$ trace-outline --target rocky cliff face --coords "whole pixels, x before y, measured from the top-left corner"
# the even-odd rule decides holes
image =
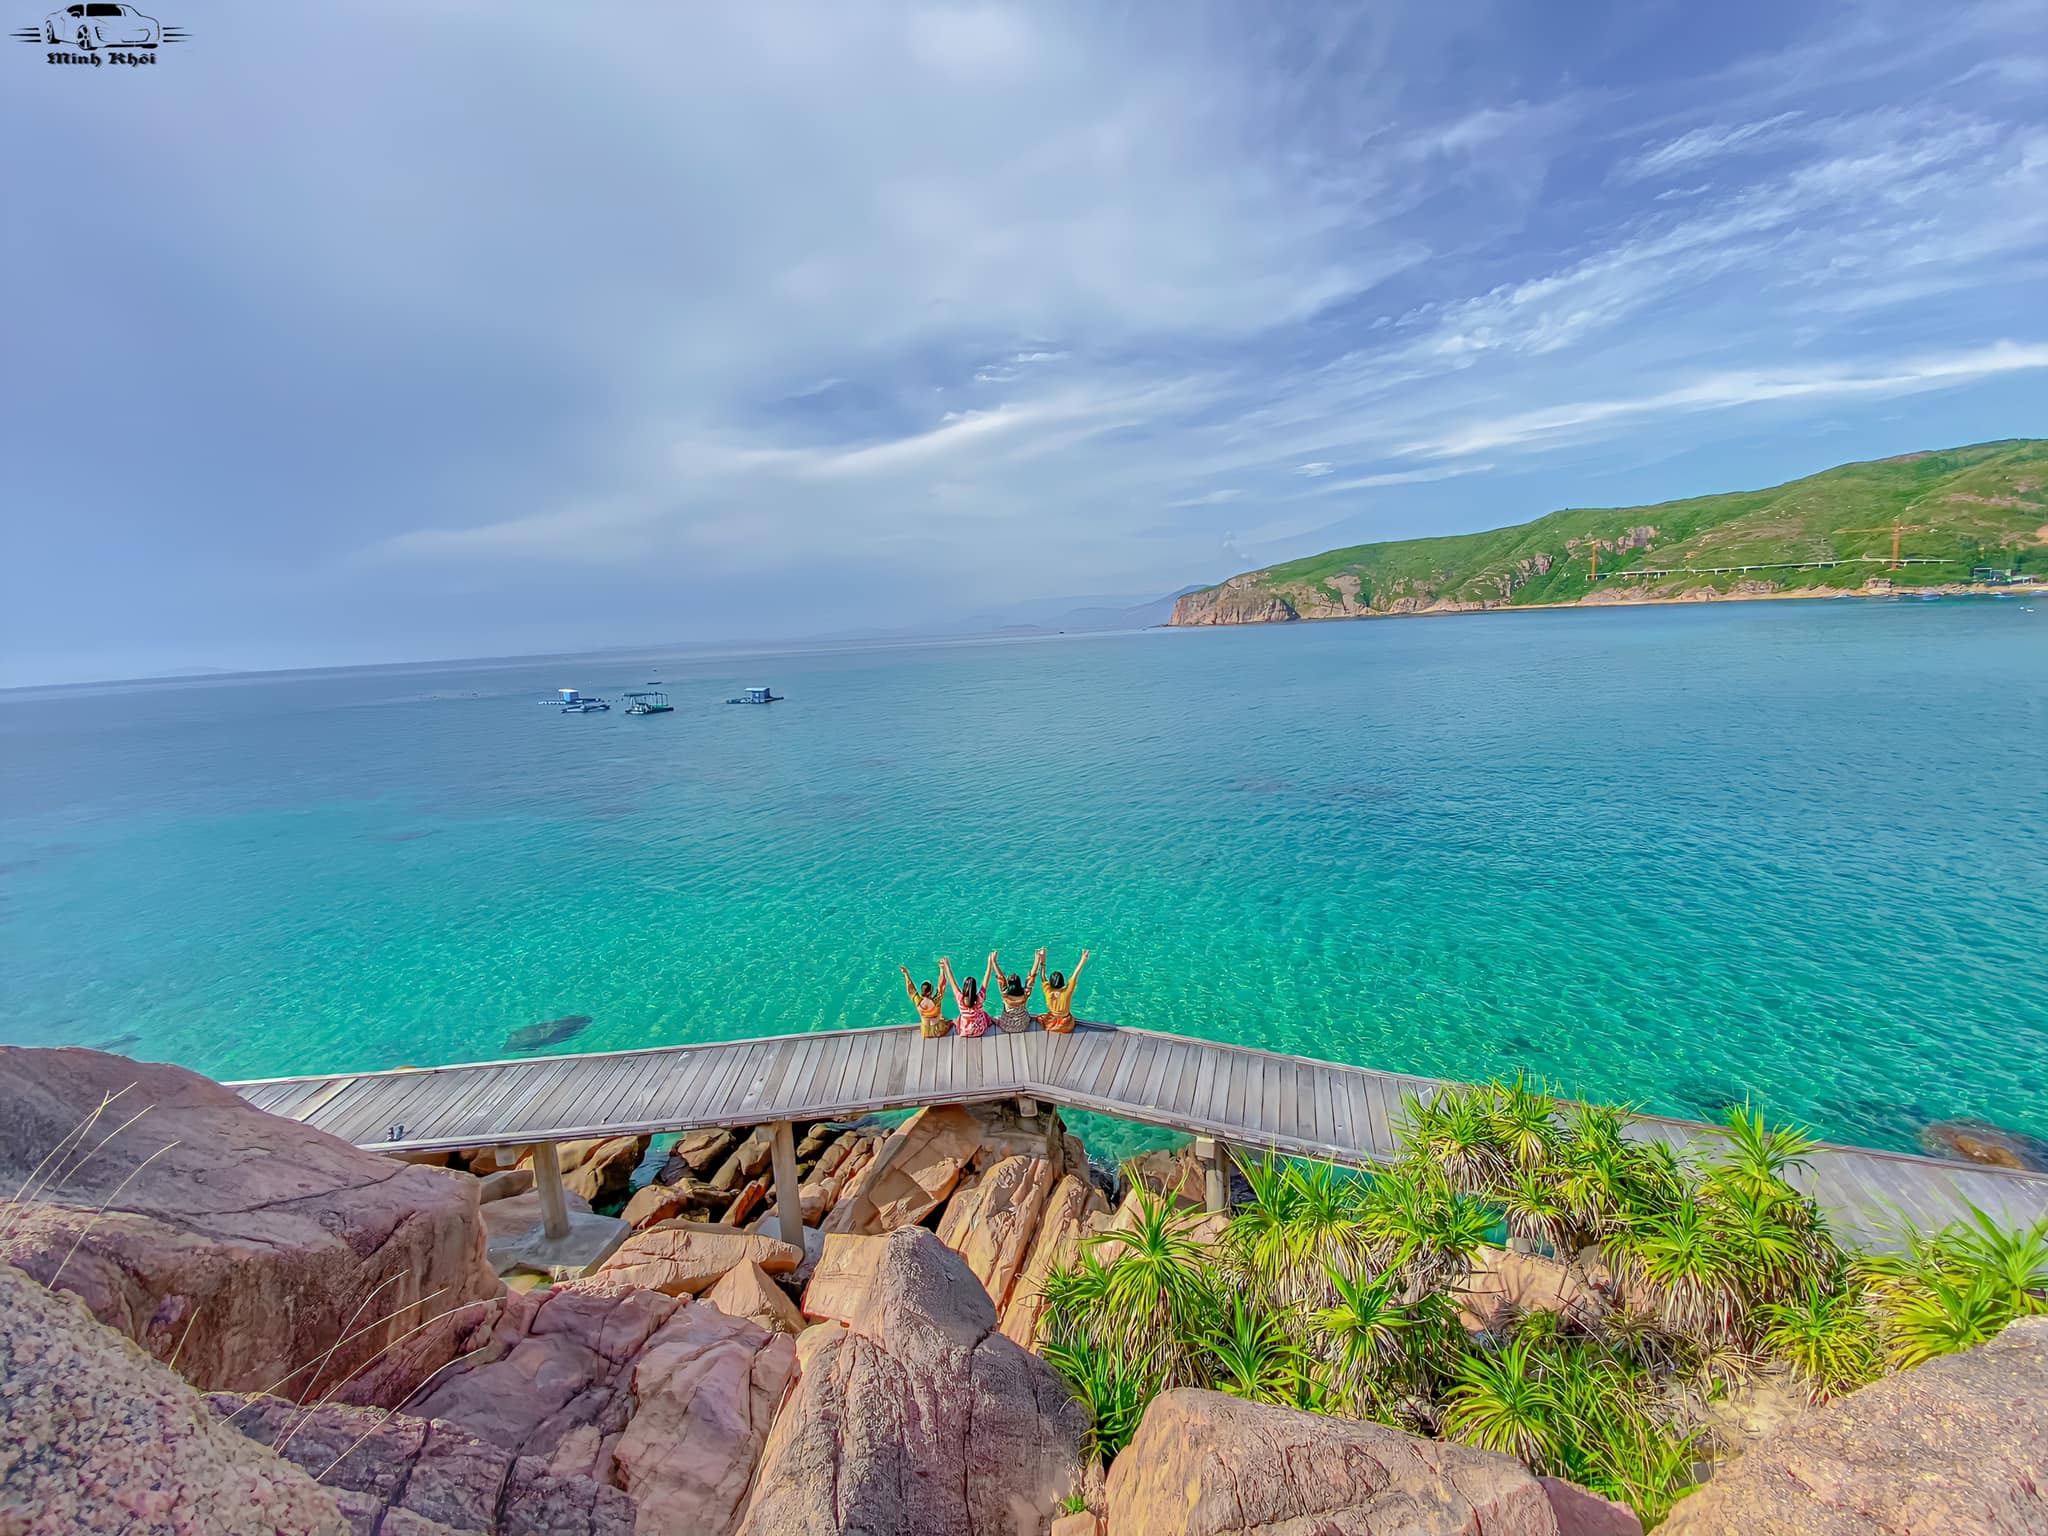
[[[1169,624],[1175,626],[1230,625],[1289,621],[1299,617],[1289,602],[1257,586],[1265,573],[1255,572],[1233,578],[1220,586],[1188,594],[1177,600]]]
[[[1987,1344],[1875,1382],[1768,1435],[1696,1492],[1679,1501],[1660,1530],[1670,1536],[1725,1536],[1764,1531],[1794,1536],[1904,1536],[1941,1531],[1946,1536],[1992,1536],[2048,1530],[2048,1316],[2016,1321]]]
[[[75,1297],[50,1292],[20,1271],[0,1262],[0,1530],[12,1536],[62,1536],[82,1532],[190,1533],[262,1530],[284,1536],[347,1536],[350,1529],[331,1491],[220,1423],[197,1392],[134,1345],[95,1322]]]
[[[179,1067],[135,1062],[89,1050],[0,1048],[0,1189],[25,1190],[0,1237],[0,1256],[51,1287],[76,1293],[95,1316],[208,1390],[260,1391],[277,1385],[286,1372],[322,1361],[320,1391],[347,1380],[343,1401],[388,1401],[454,1355],[454,1330],[502,1288],[487,1262],[476,1180],[367,1153],[323,1132],[254,1109],[231,1090]],[[436,1312],[452,1314],[444,1322],[401,1338]]]

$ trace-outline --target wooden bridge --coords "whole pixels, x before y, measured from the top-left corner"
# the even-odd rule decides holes
[[[554,1056],[435,1068],[275,1079],[233,1084],[256,1107],[308,1123],[367,1149],[395,1152],[530,1144],[551,1228],[561,1209],[554,1143],[611,1134],[658,1133],[713,1126],[773,1125],[778,1207],[785,1234],[801,1240],[792,1125],[895,1109],[1018,1099],[1102,1113],[1203,1138],[1217,1174],[1224,1145],[1364,1165],[1393,1157],[1403,1094],[1429,1094],[1441,1082],[1139,1029],[1084,1024],[1071,1034],[1022,1033],[925,1040],[914,1026],[828,1032],[624,1052]],[[1826,1144],[1799,1177],[1845,1237],[1866,1246],[1890,1247],[1902,1217],[1926,1228],[1967,1216],[1971,1203],[2011,1226],[2048,1218],[2048,1176]],[[1711,1131],[1698,1123],[1643,1116],[1632,1131],[1684,1149]],[[1221,1178],[1211,1176],[1211,1200],[1220,1200]]]

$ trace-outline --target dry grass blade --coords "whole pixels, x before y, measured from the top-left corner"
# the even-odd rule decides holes
[[[200,1305],[195,1305],[173,1354],[167,1363],[169,1369],[175,1372],[180,1357],[201,1309]]]
[[[79,1153],[70,1164],[46,1182],[42,1189],[37,1192],[36,1198],[45,1198],[52,1190],[61,1189],[73,1178],[114,1139],[132,1126],[156,1106],[146,1105],[89,1149]]]
[[[338,1382],[303,1415],[300,1420],[279,1444],[281,1448],[311,1416],[312,1412],[327,1405],[337,1393],[373,1366],[398,1344],[445,1318],[464,1310],[483,1305],[494,1297],[463,1304],[430,1317],[388,1342],[374,1353],[351,1373]],[[406,1396],[408,1401],[420,1390],[416,1388]]]
[[[57,1270],[45,1284],[46,1289],[54,1290],[64,1270],[80,1246],[112,1204],[132,1181],[157,1158],[176,1147],[180,1143],[173,1141],[160,1148],[136,1166],[99,1207],[92,1218],[80,1232]]]
[[[414,1307],[419,1306],[441,1294],[446,1288],[442,1287],[413,1302],[409,1302],[380,1317],[356,1332],[340,1339],[334,1348],[340,1348]],[[250,1397],[278,1396],[279,1389],[318,1363],[319,1356],[301,1364],[274,1383]],[[227,1416],[231,1420],[243,1410],[239,1409]]]
[[[378,1421],[341,1452],[313,1479],[319,1483],[366,1441],[377,1433],[439,1374],[453,1366],[464,1362],[488,1348],[486,1344],[446,1362],[421,1380],[399,1403],[386,1411]],[[285,1442],[279,1442],[278,1450],[290,1439],[288,1434]]]
[[[344,1327],[342,1336],[347,1336],[354,1327],[362,1312],[379,1293],[410,1274],[409,1270],[395,1273],[375,1287],[360,1301]],[[312,1397],[321,1375],[335,1352],[340,1347],[341,1335],[320,1357],[318,1366],[300,1394],[299,1401],[302,1407]]]
[[[68,1155],[74,1143],[82,1140],[106,1109],[136,1084],[132,1083],[112,1094],[103,1095],[101,1103],[52,1148],[30,1173],[14,1197],[6,1202],[4,1207],[11,1218],[14,1208],[27,1200],[37,1181],[52,1162]]]

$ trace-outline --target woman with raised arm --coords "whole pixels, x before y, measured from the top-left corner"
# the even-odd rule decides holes
[[[941,984],[928,981],[920,986],[914,982],[907,967],[899,965],[908,995],[919,1016],[921,1032],[925,1038],[938,1038],[946,1034],[952,1026],[942,1015],[942,992],[938,989],[943,983],[946,961],[941,960]]]
[[[993,954],[989,968],[985,968],[983,982],[979,984],[971,977],[963,982],[957,981],[951,972],[949,960],[942,960],[940,980],[942,986],[950,992],[958,1011],[955,1027],[956,1033],[963,1038],[976,1038],[986,1034],[991,1022],[984,1005],[986,979],[993,964]]]
[[[996,1023],[1004,1033],[1026,1032],[1036,1024],[1028,1006],[1030,994],[1039,982],[1044,956],[1041,949],[1027,982],[1015,974],[1003,975],[996,952],[991,951],[990,962],[998,977],[1003,1010]]]
[[[1046,1010],[1041,1020],[1042,1027],[1049,1033],[1071,1033],[1075,1023],[1072,1013],[1072,994],[1090,954],[1090,950],[1084,949],[1073,973],[1067,977],[1056,971],[1049,973],[1042,984]],[[1038,953],[1039,965],[1043,967],[1045,952],[1042,948]]]

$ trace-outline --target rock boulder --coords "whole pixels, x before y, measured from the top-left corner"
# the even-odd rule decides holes
[[[790,1273],[803,1261],[802,1249],[771,1237],[708,1224],[667,1221],[633,1234],[600,1268],[599,1275],[615,1282],[673,1295],[695,1295],[710,1290],[727,1272],[751,1261],[770,1273]]]
[[[1777,1536],[2004,1536],[2048,1530],[2048,1316],[2014,1322],[1988,1344],[1881,1379],[1774,1431],[1721,1470],[1706,1486],[1679,1501],[1659,1531],[1670,1536],[1719,1536],[1768,1531]]]
[[[960,1254],[1001,1313],[1028,1258],[1055,1177],[1051,1164],[1045,1158],[1009,1156],[993,1164],[970,1191],[957,1194],[948,1204],[938,1228],[939,1239]]]
[[[329,1488],[359,1536],[572,1536],[635,1536],[635,1502],[619,1489],[581,1476],[557,1477],[535,1458],[515,1456],[445,1423],[332,1404],[305,1413],[284,1399],[218,1394],[211,1402],[223,1421]]]
[[[322,1387],[360,1371],[343,1400],[391,1402],[452,1355],[456,1317],[424,1329],[380,1358],[376,1352],[436,1312],[475,1307],[501,1290],[488,1264],[475,1179],[392,1161],[296,1122],[257,1111],[232,1091],[184,1069],[75,1049],[0,1048],[0,1080],[8,1083],[6,1114],[0,1117],[0,1189],[18,1190],[47,1155],[66,1145],[80,1148],[75,1172],[39,1182],[13,1212],[0,1257],[81,1297],[94,1315],[163,1360],[176,1353],[181,1374],[205,1389],[264,1390],[296,1367],[316,1362],[354,1327],[365,1332],[328,1358]]]
[[[747,1261],[729,1271],[703,1295],[704,1301],[731,1316],[746,1318],[771,1331],[795,1335],[804,1331],[805,1321],[797,1306],[757,1263]]]
[[[1072,1173],[1061,1178],[1048,1195],[1029,1253],[1014,1282],[1001,1315],[1002,1332],[1025,1348],[1035,1348],[1037,1328],[1044,1306],[1042,1285],[1053,1269],[1074,1263],[1083,1237],[1108,1227],[1109,1209],[1084,1172],[1078,1176]]]
[[[875,1235],[923,1221],[951,1192],[981,1144],[982,1126],[971,1112],[955,1105],[922,1108],[887,1138],[868,1163],[853,1175],[822,1224],[828,1232]]]
[[[11,1536],[70,1536],[83,1532],[147,1533],[151,1536],[202,1536],[259,1529],[285,1536],[346,1536],[350,1528],[332,1492],[220,1423],[200,1394],[129,1339],[93,1320],[77,1297],[48,1290],[12,1266],[0,1264],[0,1398],[6,1431],[0,1435],[0,1530]]]
[[[1120,1536],[1309,1536],[1559,1536],[1550,1502],[1538,1480],[1518,1460],[1461,1445],[1418,1439],[1377,1423],[1334,1419],[1193,1389],[1175,1389],[1153,1399],[1133,1440],[1111,1467],[1107,1484],[1109,1527]]]
[[[585,1478],[626,1491],[639,1507],[639,1536],[723,1536],[731,1530],[793,1368],[794,1341],[710,1307],[599,1278],[507,1298],[484,1338],[469,1341],[477,1356],[448,1370],[407,1411],[419,1417],[443,1420],[502,1451],[535,1458],[556,1478]]]
[[[750,1536],[825,1536],[886,1531],[911,1536],[1043,1536],[1060,1500],[1081,1483],[1080,1441],[1086,1417],[1051,1367],[996,1331],[995,1308],[960,1257],[922,1228],[910,1227],[883,1238],[837,1237],[834,1246],[865,1245],[871,1256],[859,1266],[871,1279],[864,1302],[848,1308],[851,1321],[810,1328],[798,1339],[799,1381],[775,1423],[739,1530]]]

